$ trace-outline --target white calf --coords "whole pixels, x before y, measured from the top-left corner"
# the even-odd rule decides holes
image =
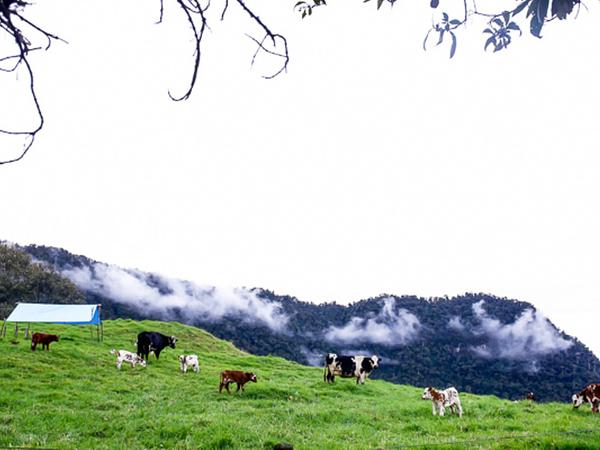
[[[458,392],[453,386],[442,391],[438,391],[432,387],[428,387],[424,391],[421,398],[424,400],[432,399],[432,412],[435,417],[437,411],[440,416],[444,416],[445,410],[446,407],[450,407],[451,413],[455,413],[454,409],[456,406],[460,418],[463,412]]]
[[[110,353],[117,356],[116,366],[119,370],[123,362],[129,363],[134,367],[139,363],[142,367],[146,367],[146,361],[135,353],[130,352],[125,350],[119,350],[111,349]]]
[[[179,358],[180,364],[180,368],[183,373],[187,372],[188,367],[193,367],[194,372],[198,373],[200,369],[199,365],[198,356],[196,355],[180,355]]]

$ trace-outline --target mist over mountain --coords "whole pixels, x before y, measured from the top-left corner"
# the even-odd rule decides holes
[[[118,318],[172,320],[201,327],[221,338],[230,340],[238,347],[258,355],[274,354],[305,364],[322,365],[323,355],[327,352],[377,354],[383,358],[381,366],[371,377],[418,386],[456,386],[458,390],[482,394],[493,394],[506,398],[522,398],[527,391],[534,391],[538,399],[568,401],[571,395],[587,384],[600,380],[600,360],[582,343],[559,330],[531,304],[484,294],[466,294],[452,298],[420,298],[413,296],[382,295],[345,306],[333,303],[313,304],[263,289],[224,289],[106,264],[56,248],[40,246],[20,247],[38,262],[66,278],[81,290],[85,302],[103,304],[103,318]],[[10,302],[0,296],[0,302]]]

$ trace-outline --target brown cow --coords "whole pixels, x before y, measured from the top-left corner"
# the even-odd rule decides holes
[[[248,381],[257,382],[257,378],[255,374],[251,372],[247,372],[226,370],[221,372],[220,379],[219,394],[222,390],[224,386],[230,395],[229,384],[235,382],[237,385],[236,393],[240,390],[240,387],[244,392],[244,386]]]
[[[600,411],[600,384],[590,384],[580,392],[572,396],[572,400],[573,408],[578,408],[583,402],[587,401],[591,406],[592,413],[596,413]]]
[[[42,344],[42,349],[49,351],[49,346],[51,342],[59,342],[59,336],[53,334],[39,333],[37,332],[32,335],[32,340],[31,349],[35,352],[37,344]]]

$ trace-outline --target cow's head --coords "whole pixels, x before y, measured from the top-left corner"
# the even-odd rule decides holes
[[[375,355],[371,356],[372,365],[373,369],[375,369],[379,367],[379,363],[381,362],[381,358]]]
[[[58,342],[60,337],[59,335],[50,335],[49,341],[51,342],[54,341]]]
[[[147,363],[145,359],[140,356],[136,354],[134,354],[133,358],[136,363],[141,365],[142,367],[146,367]]]
[[[187,355],[180,355],[179,358],[180,363],[184,363],[185,362],[187,357],[185,356]]]
[[[433,398],[432,393],[432,389],[431,387],[427,387],[424,391],[421,397],[422,400],[430,400]]]
[[[175,336],[171,336],[169,337],[169,341],[168,343],[169,347],[174,348],[175,348],[176,339]]]
[[[574,394],[572,397],[572,404],[573,408],[578,408],[584,401],[584,396],[581,394]]]
[[[333,353],[330,353],[326,355],[325,359],[326,365],[330,365],[334,363],[337,359],[337,354]]]
[[[245,373],[249,380],[249,381],[256,382],[257,382],[257,378],[255,374],[251,372],[247,372]]]

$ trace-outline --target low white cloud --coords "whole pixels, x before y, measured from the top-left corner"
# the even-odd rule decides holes
[[[449,327],[448,328],[459,331],[463,331],[465,329],[465,325],[463,324],[461,319],[460,316],[452,316],[447,325]]]
[[[394,313],[395,303],[395,298],[386,298],[381,310],[377,316],[369,318],[354,317],[345,325],[341,327],[332,326],[325,332],[325,339],[330,342],[343,343],[360,343],[358,342],[377,344],[389,346],[404,345],[416,337],[421,327],[420,321],[416,316],[405,309],[400,308]]]
[[[111,299],[118,303],[130,306],[142,313],[146,312],[160,315],[163,319],[170,319],[178,315],[190,320],[198,319],[208,321],[213,321],[226,316],[236,317],[248,322],[259,322],[276,331],[283,331],[289,319],[278,303],[270,302],[258,297],[256,293],[240,288],[220,288],[209,286],[201,286],[191,282],[178,280],[133,270],[127,270],[111,265],[97,263],[90,267],[74,268],[61,272],[79,287]]]
[[[322,367],[324,364],[324,356],[325,356],[322,352],[313,350],[303,346],[300,348],[300,352],[305,356],[307,363],[311,366],[318,367]]]
[[[489,343],[471,348],[474,353],[482,357],[525,360],[568,349],[574,343],[560,336],[558,332],[542,314],[529,308],[523,311],[521,315],[512,323],[504,324],[498,320],[489,316],[483,306],[483,300],[472,305],[472,309],[480,323],[474,331],[478,334],[487,337]]]

